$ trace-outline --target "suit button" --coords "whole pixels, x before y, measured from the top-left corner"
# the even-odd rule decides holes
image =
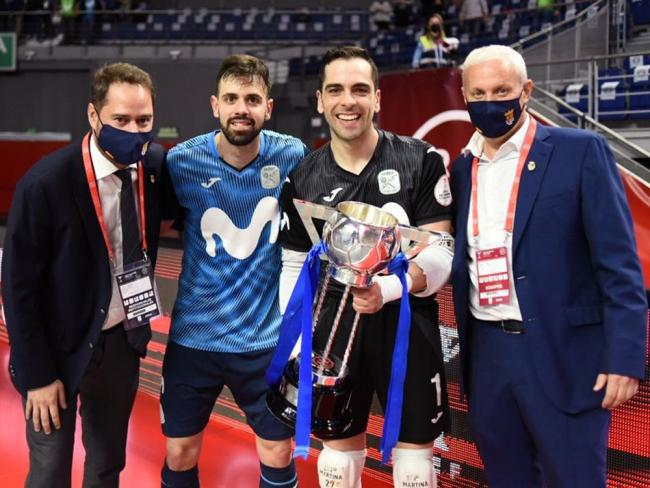
[[[100,312],[102,315],[106,315],[104,314],[106,313],[104,308],[100,308]]]
[[[89,348],[92,349],[94,348],[94,345],[91,341],[89,344]]]

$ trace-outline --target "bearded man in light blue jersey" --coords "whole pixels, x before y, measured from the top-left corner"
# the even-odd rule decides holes
[[[162,486],[199,487],[197,464],[204,430],[215,402],[224,386],[228,386],[256,436],[256,445],[261,467],[260,487],[288,488],[297,486],[297,477],[291,457],[291,431],[267,410],[265,402],[267,387],[264,376],[277,341],[281,318],[278,306],[278,276],[280,268],[280,251],[276,244],[280,221],[279,197],[282,183],[307,152],[303,143],[296,138],[261,129],[273,109],[267,66],[259,58],[236,54],[224,60],[218,73],[216,94],[210,98],[214,116],[219,119],[220,130],[201,135],[176,146],[168,154],[169,171],[185,217],[183,265],[164,364],[161,397],[163,431],[167,438],[167,454],[162,473]]]

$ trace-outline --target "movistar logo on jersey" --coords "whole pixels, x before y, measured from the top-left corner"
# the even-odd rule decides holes
[[[213,207],[206,210],[203,215],[200,222],[201,232],[206,244],[206,252],[211,257],[216,257],[216,243],[214,235],[220,236],[225,251],[234,258],[242,260],[250,257],[257,246],[262,232],[268,222],[271,222],[271,230],[269,238],[270,243],[276,243],[279,230],[280,218],[279,205],[276,198],[268,196],[263,198],[258,202],[248,227],[241,229],[237,227],[222,209]]]

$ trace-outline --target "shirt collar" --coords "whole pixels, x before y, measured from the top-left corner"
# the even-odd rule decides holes
[[[522,148],[526,132],[530,123],[530,115],[526,112],[524,112],[525,121],[522,125],[501,147],[497,152],[497,155],[502,155],[504,148],[510,148],[519,152]],[[483,147],[486,139],[476,130],[471,137],[467,145],[463,150],[463,155],[471,155],[480,158],[483,153]]]
[[[96,179],[99,180],[114,173],[120,169],[112,163],[101,151],[98,146],[94,133],[91,133],[91,140],[90,149],[91,157]],[[137,168],[137,164],[130,164],[128,168]]]

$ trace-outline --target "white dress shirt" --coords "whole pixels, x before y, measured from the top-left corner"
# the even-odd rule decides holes
[[[97,146],[94,134],[91,138],[90,151],[101,203],[103,217],[109,240],[112,246],[118,268],[122,268],[123,262],[122,233],[120,206],[120,196],[122,184],[120,178],[114,173],[120,169],[104,156]],[[112,295],[107,316],[101,330],[108,329],[122,322],[125,318],[124,310],[114,274],[112,280]],[[138,192],[137,182],[138,178],[137,165],[133,164],[129,166],[134,187],[133,192],[136,202],[136,210],[139,211]],[[113,272],[113,265],[111,264],[111,272]]]
[[[483,153],[485,138],[476,131],[465,149],[479,159],[477,179],[478,187],[478,221],[479,231],[478,242],[473,235],[472,212],[474,202],[470,201],[467,232],[468,238],[467,250],[470,281],[469,303],[470,311],[475,318],[488,321],[503,320],[522,320],[521,314],[514,284],[512,266],[512,234],[505,232],[505,223],[511,191],[523,143],[530,120],[528,114],[524,113],[525,121],[513,136],[500,147],[492,160],[486,158]],[[503,246],[507,247],[507,256],[510,287],[510,303],[483,307],[479,305],[476,253],[479,248],[484,250]]]

